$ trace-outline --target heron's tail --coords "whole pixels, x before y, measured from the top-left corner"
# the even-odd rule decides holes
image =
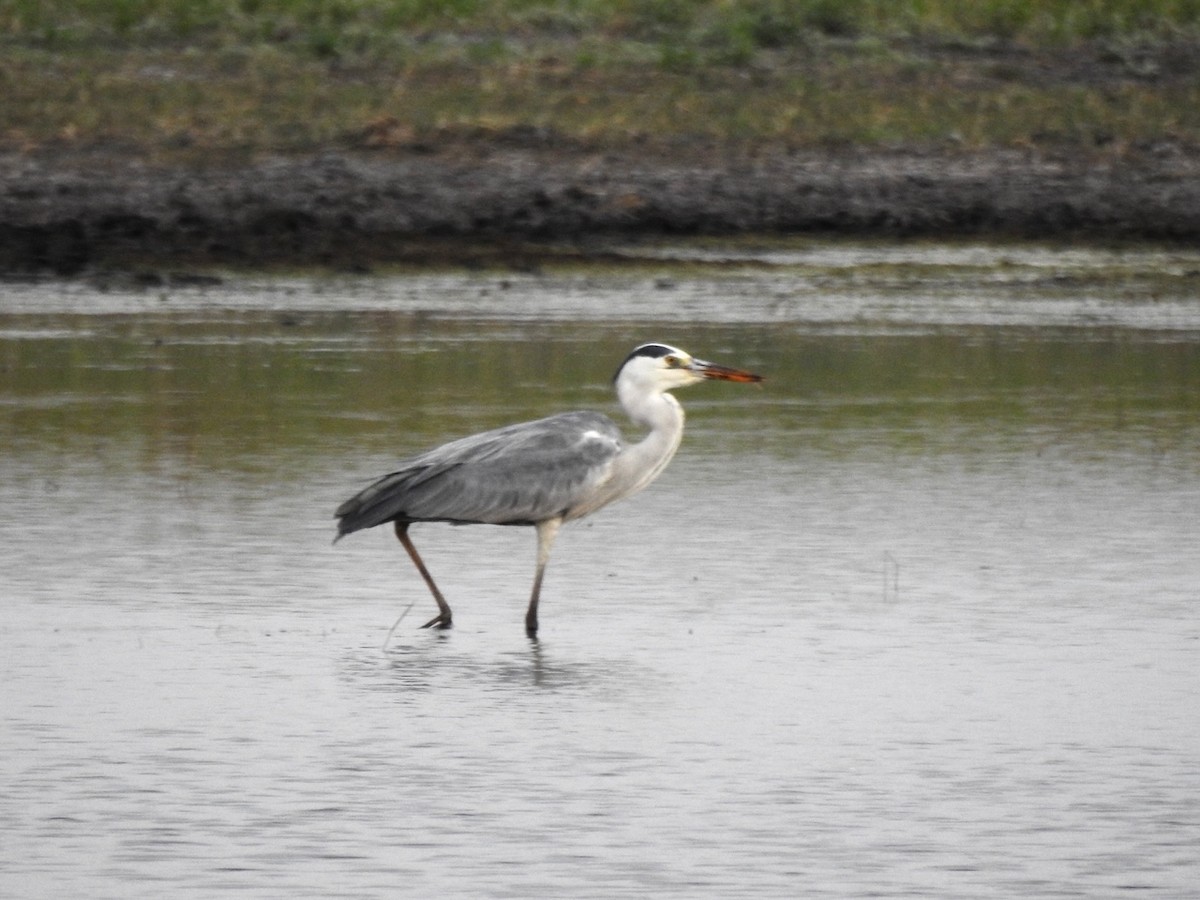
[[[338,532],[335,541],[348,534],[385,523],[402,516],[407,488],[414,474],[411,469],[386,475],[340,505],[334,513],[338,521]]]

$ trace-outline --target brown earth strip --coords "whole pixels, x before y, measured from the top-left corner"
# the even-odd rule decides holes
[[[312,265],[354,269],[395,262],[502,260],[510,247],[564,246],[585,254],[608,238],[757,233],[799,233],[902,237],[1007,237],[1100,240],[1194,241],[1200,238],[1200,153],[1171,143],[1120,154],[918,151],[657,148],[604,151],[560,144],[531,135],[392,149],[385,153],[343,153],[268,159],[237,166],[160,168],[125,160],[116,152],[0,156],[0,273],[72,275],[111,267]]]

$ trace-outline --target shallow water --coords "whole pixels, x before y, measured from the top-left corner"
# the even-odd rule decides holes
[[[1191,896],[1200,877],[1200,619],[1200,316],[1187,255],[1020,248],[798,245],[662,248],[628,268],[350,278],[232,279],[221,287],[148,291],[45,282],[0,288],[0,553],[5,615],[0,635],[0,896],[91,896],[819,896]],[[703,356],[764,371],[766,388],[706,384],[680,393],[690,425],[678,458],[649,491],[564,530],[549,568],[537,644],[521,630],[535,547],[530,530],[426,526],[413,532],[456,612],[452,632],[418,631],[433,605],[394,539],[380,529],[331,545],[334,506],[401,455],[470,431],[579,405],[611,410],[607,379],[627,350],[647,339],[671,340]],[[388,627],[413,603],[386,646]]]

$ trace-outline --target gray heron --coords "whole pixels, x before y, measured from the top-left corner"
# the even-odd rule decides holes
[[[665,469],[681,442],[685,415],[670,390],[709,380],[761,383],[760,375],[699,360],[679,348],[649,342],[632,350],[612,379],[620,403],[631,420],[648,431],[641,440],[627,443],[616,423],[601,413],[581,411],[563,413],[454,440],[401,462],[397,470],[378,479],[337,508],[338,539],[350,533],[389,522],[436,601],[439,613],[422,627],[451,627],[452,612],[408,535],[410,525],[421,522],[534,526],[537,534],[537,560],[532,592],[526,615],[526,632],[534,638],[538,629],[538,601],[551,548],[561,526],[644,489]]]

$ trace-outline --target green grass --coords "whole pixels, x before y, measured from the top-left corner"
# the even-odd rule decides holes
[[[183,43],[211,47],[264,42],[284,44],[314,56],[374,54],[389,56],[434,33],[483,34],[535,37],[600,35],[606,41],[648,41],[702,51],[707,47],[756,49],[805,44],[815,34],[848,37],[871,35],[883,37],[916,36],[961,40],[1014,40],[1033,45],[1054,45],[1103,37],[1164,37],[1195,29],[1200,22],[1199,0],[876,0],[557,0],[248,0],[3,0],[0,4],[0,30],[7,39],[51,47],[111,44],[136,45]]]
[[[371,149],[528,128],[594,145],[711,140],[808,146],[853,143],[872,147],[936,142],[956,146],[1045,146],[1116,150],[1163,140],[1193,143],[1200,132],[1200,0],[706,0],[563,0],[559,2],[447,0],[0,0],[0,145],[11,149],[121,144],[154,157],[217,153],[304,152],[332,146]]]

